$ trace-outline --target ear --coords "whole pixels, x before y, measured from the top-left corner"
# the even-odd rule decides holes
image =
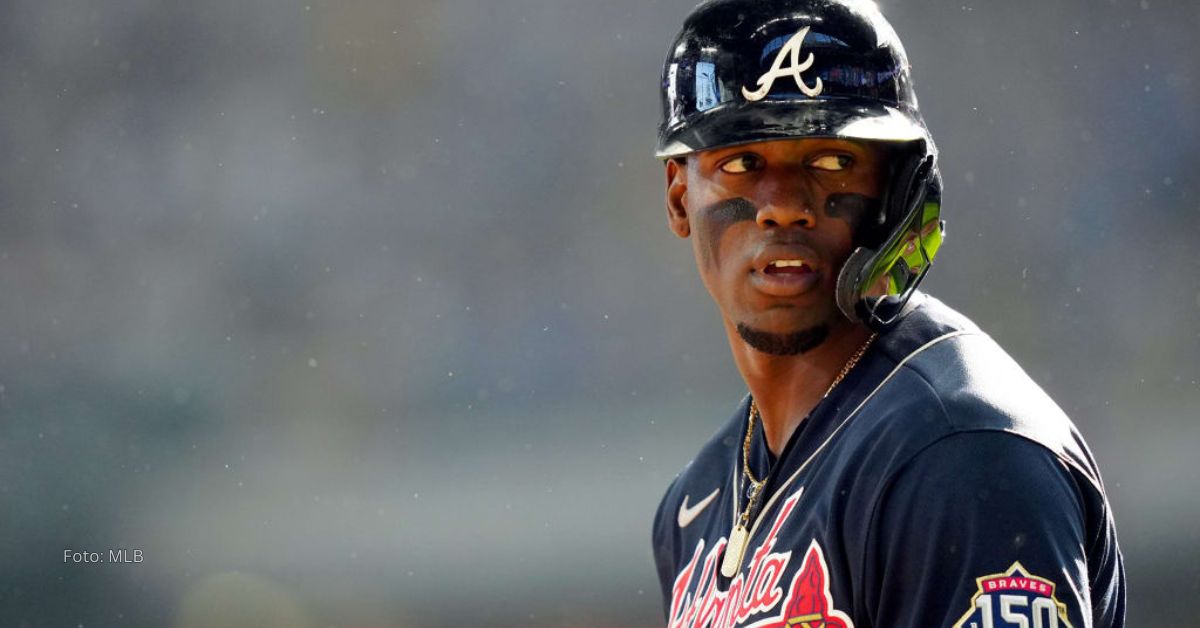
[[[690,223],[687,208],[687,167],[686,158],[672,158],[665,161],[666,185],[666,207],[669,227],[678,237],[687,238],[690,234]]]

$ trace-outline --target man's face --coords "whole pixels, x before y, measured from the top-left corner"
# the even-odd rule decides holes
[[[834,294],[838,272],[853,250],[855,232],[864,220],[873,220],[880,214],[885,153],[876,145],[833,139],[799,139],[770,141],[705,151],[667,163],[667,206],[670,228],[682,237],[691,237],[701,278],[720,309],[726,323],[753,347],[767,353],[787,355],[801,353],[819,345],[831,331],[850,324],[837,307]]]

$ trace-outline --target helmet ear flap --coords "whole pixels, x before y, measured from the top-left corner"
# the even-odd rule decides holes
[[[885,224],[894,228],[899,225],[914,206],[922,200],[918,195],[924,196],[924,184],[928,182],[931,171],[934,167],[934,156],[922,150],[900,152],[893,161],[895,164],[890,181],[885,193],[884,204]]]
[[[878,234],[870,234],[876,247],[859,246],[843,266],[837,279],[836,298],[840,310],[851,320],[861,320],[874,329],[880,330],[892,324],[908,310],[906,306],[930,266],[944,235],[944,222],[940,220],[941,179],[936,167],[935,154],[929,148],[912,152],[896,160],[889,186],[885,189],[883,223]]]
[[[886,170],[879,212],[865,219],[855,234],[855,245],[878,251],[887,240],[904,216],[909,206],[907,202],[913,192],[914,177],[924,157],[923,151],[916,150],[909,146],[899,148],[881,142],[876,145],[886,152]]]

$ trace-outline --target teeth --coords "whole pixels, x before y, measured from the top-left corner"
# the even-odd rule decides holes
[[[776,260],[769,263],[768,266],[777,267],[802,267],[806,265],[803,260]]]

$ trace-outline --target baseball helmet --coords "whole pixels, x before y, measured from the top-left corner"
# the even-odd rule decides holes
[[[857,247],[839,273],[836,299],[843,314],[881,330],[899,318],[930,266],[945,234],[940,214],[941,180],[936,161],[937,150],[918,108],[906,53],[893,29],[870,0],[708,0],[694,9],[670,48],[662,74],[662,115],[656,155],[665,160],[699,151],[761,141],[794,138],[836,138],[887,143],[893,150],[880,216],[864,221],[863,233],[856,234]]]

